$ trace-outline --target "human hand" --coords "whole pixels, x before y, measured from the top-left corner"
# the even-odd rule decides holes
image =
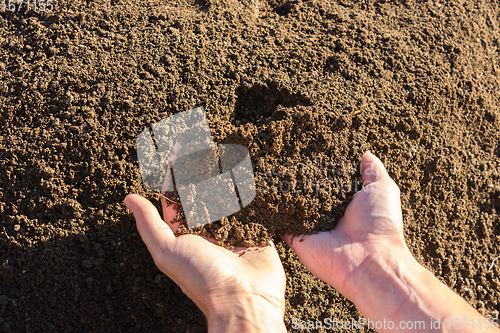
[[[283,321],[285,304],[284,300],[285,284],[285,275],[280,259],[272,242],[270,246],[245,249],[239,248],[234,252],[225,249],[200,236],[194,235],[183,235],[176,238],[174,234],[179,224],[172,222],[176,215],[175,204],[164,208],[165,221],[161,219],[156,208],[146,199],[137,194],[130,194],[125,199],[125,204],[134,214],[139,232],[159,269],[180,286],[183,291],[203,312],[207,318],[209,332],[286,331]]]
[[[480,331],[498,332],[496,324],[489,322],[458,295],[441,282],[430,272],[418,263],[409,251],[404,239],[399,188],[389,176],[381,161],[368,151],[362,156],[361,165],[363,189],[355,194],[344,215],[339,221],[336,229],[314,235],[300,236],[303,241],[293,241],[289,234],[282,237],[296,253],[303,264],[315,275],[335,288],[354,303],[365,318],[369,318],[373,326],[380,332],[432,332],[439,331],[462,332],[478,332],[478,327],[473,323],[484,323],[483,327],[479,327]],[[449,326],[458,318],[470,319],[458,328]],[[361,317],[357,325],[351,328],[359,328]]]
[[[313,235],[295,237],[292,242],[292,235],[283,235],[284,240],[295,252],[303,264],[316,276],[331,285],[351,300],[356,300],[359,293],[359,285],[367,285],[365,280],[370,278],[366,273],[371,263],[374,259],[386,256],[408,258],[412,257],[406,245],[404,238],[399,188],[387,173],[381,161],[368,151],[361,158],[361,174],[364,186],[362,190],[354,194],[353,199],[346,209],[345,214],[339,221],[337,227],[333,230]]]

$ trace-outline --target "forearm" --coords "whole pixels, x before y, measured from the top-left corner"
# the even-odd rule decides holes
[[[489,322],[474,309],[463,299],[442,283],[431,273],[423,267],[409,254],[394,256],[381,256],[364,267],[364,276],[363,289],[354,293],[353,300],[362,314],[373,322],[392,322],[377,330],[381,332],[395,332],[399,331],[410,332],[479,332],[498,331],[494,329],[495,325]]]
[[[237,332],[241,333],[254,332],[287,332],[283,321],[284,315],[283,309],[270,304],[267,300],[249,296],[249,297],[232,302],[217,305],[212,307],[206,314],[208,326],[208,332],[212,333],[227,332]]]

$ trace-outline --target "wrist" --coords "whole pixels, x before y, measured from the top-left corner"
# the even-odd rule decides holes
[[[240,297],[233,297],[229,299],[214,299],[205,314],[207,318],[208,332],[239,332],[243,333],[250,332],[286,332],[284,321],[284,301],[269,299],[260,295],[247,294]]]
[[[448,327],[444,324],[439,328],[445,331],[456,331],[451,328],[449,323],[458,318],[468,318],[467,325],[462,325],[460,332],[475,332],[473,322],[481,322],[485,319],[464,300],[441,282],[430,272],[416,261],[409,251],[399,252],[393,250],[374,258],[370,263],[365,265],[363,274],[364,279],[358,280],[359,284],[364,289],[357,288],[351,299],[356,305],[364,317],[368,318],[372,321],[384,322],[389,319],[398,328],[399,323],[407,323],[411,321],[423,326],[412,331],[419,332],[432,332],[437,331],[430,323],[448,323]],[[391,332],[394,330],[383,328],[378,332]]]
[[[351,281],[351,287],[347,296],[358,308],[363,315],[372,318],[383,316],[395,317],[408,300],[412,298],[412,292],[411,288],[414,280],[418,280],[425,270],[425,268],[419,264],[406,247],[395,247],[386,248],[383,252],[367,257],[359,267],[353,274]],[[378,312],[383,310],[383,314]]]

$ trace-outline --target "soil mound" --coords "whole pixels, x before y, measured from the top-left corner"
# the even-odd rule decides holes
[[[354,170],[365,148],[378,155],[401,190],[406,240],[416,258],[487,317],[498,317],[500,310],[500,263],[491,264],[500,254],[500,64],[499,1],[251,0],[91,1],[57,0],[51,12],[25,8],[0,12],[0,332],[206,332],[205,317],[175,284],[157,269],[122,201],[127,193],[144,193],[134,141],[147,125],[201,105],[205,107],[216,142],[239,143],[249,148],[257,181],[258,195],[250,205],[230,219],[214,223],[205,230],[224,243],[253,245],[277,232],[308,233],[333,228],[354,190],[345,185],[357,180]],[[285,324],[290,332],[294,320],[355,320],[360,317],[354,305],[309,273],[285,244],[276,242],[287,276]],[[333,174],[333,168],[313,173],[314,165],[345,164],[347,172]],[[330,179],[335,184],[330,193],[315,190]]]
[[[333,229],[343,213],[353,193],[361,187],[357,170],[357,164],[362,153],[363,142],[356,142],[351,118],[337,111],[328,111],[318,107],[299,106],[286,108],[279,105],[271,117],[259,117],[259,121],[236,125],[232,124],[243,122],[239,119],[232,123],[225,122],[212,122],[214,140],[218,142],[238,144],[248,147],[253,160],[257,191],[257,195],[252,203],[239,212],[218,222],[190,230],[183,227],[179,228],[178,234],[191,233],[213,235],[218,242],[235,246],[250,246],[267,243],[268,238],[277,233],[289,233],[294,235],[309,234]]]

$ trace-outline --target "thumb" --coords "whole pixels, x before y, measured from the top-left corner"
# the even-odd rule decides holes
[[[361,164],[360,171],[363,183],[365,186],[372,182],[376,182],[381,181],[383,182],[387,180],[392,180],[388,174],[382,162],[374,155],[370,151],[366,151],[362,156],[361,160]]]
[[[135,194],[130,194],[125,197],[124,202],[128,209],[130,209],[135,216],[137,228],[143,240],[151,254],[155,260],[165,249],[169,242],[175,241],[175,237],[171,229],[160,217],[157,209],[150,201],[139,195]]]
[[[279,235],[288,246],[294,250],[294,252],[301,251],[302,248],[306,248],[311,245],[306,241],[312,235],[304,235],[294,236],[290,234],[279,234]]]

